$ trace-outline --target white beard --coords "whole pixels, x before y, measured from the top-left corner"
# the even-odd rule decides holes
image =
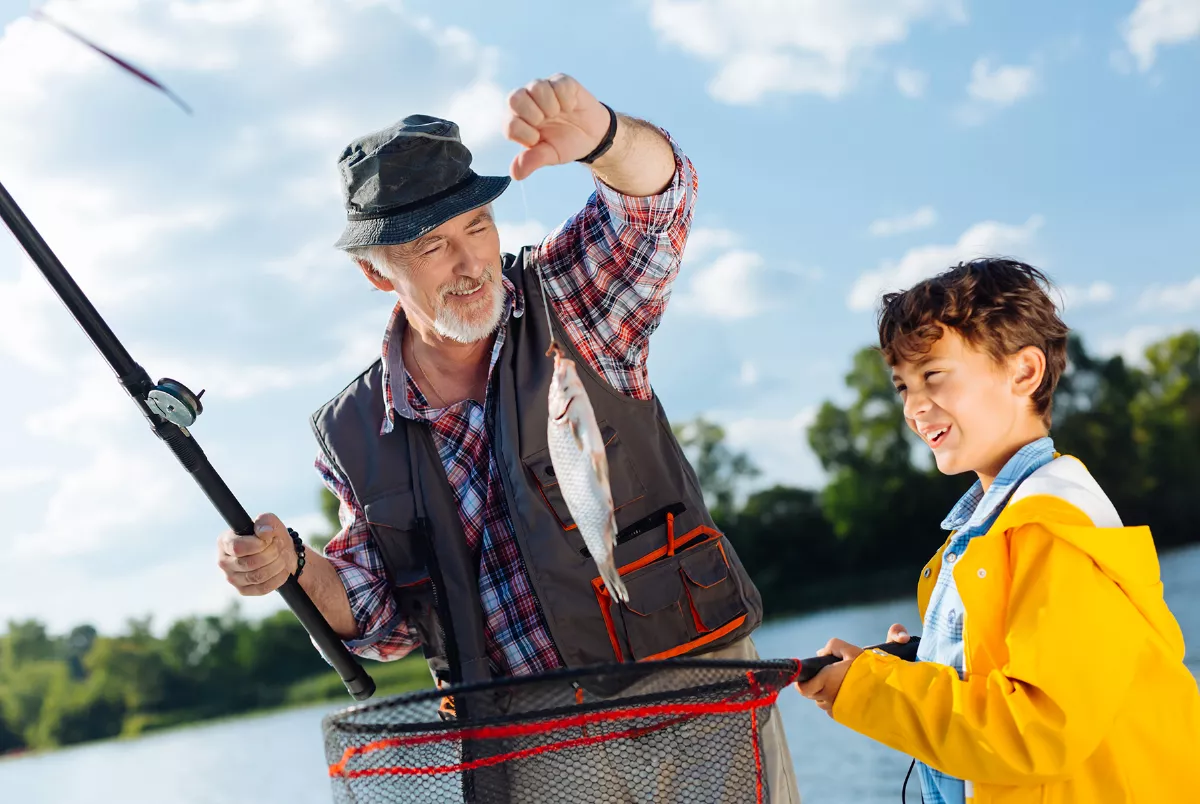
[[[484,292],[491,292],[491,307],[486,316],[473,320],[465,320],[459,316],[451,306],[445,303],[441,306],[433,323],[434,329],[440,336],[465,344],[475,343],[490,336],[499,325],[504,309],[504,295],[502,286],[488,282],[490,289]]]

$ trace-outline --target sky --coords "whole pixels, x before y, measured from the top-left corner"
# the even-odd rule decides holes
[[[1200,0],[845,0],[623,0],[577,8],[557,2],[346,0],[51,0],[40,8],[153,74],[189,103],[191,115],[53,28],[29,17],[26,0],[0,0],[0,177],[128,350],[153,378],[172,377],[204,393],[205,410],[191,431],[250,515],[272,510],[304,535],[322,529],[308,416],[376,357],[391,304],[333,246],[343,222],[335,159],[350,139],[418,112],[458,121],[480,173],[505,174],[518,147],[501,136],[508,92],[536,78],[567,72],[610,106],[665,127],[691,157],[701,180],[694,226],[669,309],[651,343],[650,378],[673,421],[707,414],[762,468],[762,482],[819,487],[822,474],[806,443],[806,429],[822,401],[846,402],[843,379],[854,351],[872,342],[877,297],[975,256],[1004,254],[1042,267],[1059,286],[1064,315],[1093,351],[1139,360],[1145,344],[1196,323],[1200,305],[1200,147]],[[182,615],[223,611],[236,596],[216,566],[216,540],[225,523],[145,422],[112,373],[13,238],[0,230],[0,622],[35,616],[60,631],[85,621],[110,631],[151,612],[157,628]],[[584,204],[593,186],[586,167],[570,165],[544,169],[509,189],[495,205],[506,250],[535,241]],[[252,618],[283,607],[273,594],[241,603]]]

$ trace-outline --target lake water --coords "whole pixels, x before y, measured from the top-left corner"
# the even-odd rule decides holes
[[[338,703],[189,728],[130,741],[99,743],[37,756],[0,761],[0,801],[27,804],[248,804],[329,804],[331,799],[320,730],[321,716],[344,705]],[[779,700],[805,804],[893,804],[899,801],[900,787],[910,760],[839,726],[793,690],[786,690]],[[898,621],[918,630],[915,605],[910,600],[827,611],[763,626],[754,638],[763,657],[810,656],[834,635],[863,645],[883,640],[888,625]],[[1185,634],[1192,671],[1200,675],[1200,547],[1164,556],[1162,566],[1167,599]]]

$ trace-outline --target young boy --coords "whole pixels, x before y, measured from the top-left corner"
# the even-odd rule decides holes
[[[1078,459],[1057,454],[1048,435],[1053,391],[1066,363],[1066,328],[1044,288],[1045,276],[1025,264],[1000,259],[965,263],[904,292],[885,295],[879,323],[880,350],[891,367],[908,426],[931,448],[939,470],[950,475],[972,471],[979,479],[942,522],[951,536],[920,574],[917,599],[924,626],[916,663],[832,639],[822,652],[841,658],[799,688],[839,722],[916,759],[924,804],[1200,801],[1200,690],[1184,662],[1183,635],[1163,599],[1155,546],[1147,527],[1124,527],[1108,498]],[[908,642],[904,628],[894,625],[887,640]]]

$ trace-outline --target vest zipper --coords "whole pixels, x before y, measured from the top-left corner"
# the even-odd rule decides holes
[[[439,590],[445,586],[427,518],[421,517],[416,521],[427,550],[431,586],[438,623],[438,630],[445,650],[450,673],[450,683],[458,683],[462,681],[462,669],[458,648],[453,629],[453,625],[446,602]]]
[[[415,432],[410,428],[406,441],[409,460],[410,481],[417,510],[416,524],[426,547],[431,588],[438,622],[438,629],[445,651],[451,683],[462,682],[463,676],[459,647],[456,640],[448,602],[441,593],[445,588],[445,580],[440,568],[440,563],[429,520],[425,512],[424,490],[412,441]],[[436,461],[437,453],[430,428],[427,424],[422,431],[418,430],[417,438],[426,438]]]

